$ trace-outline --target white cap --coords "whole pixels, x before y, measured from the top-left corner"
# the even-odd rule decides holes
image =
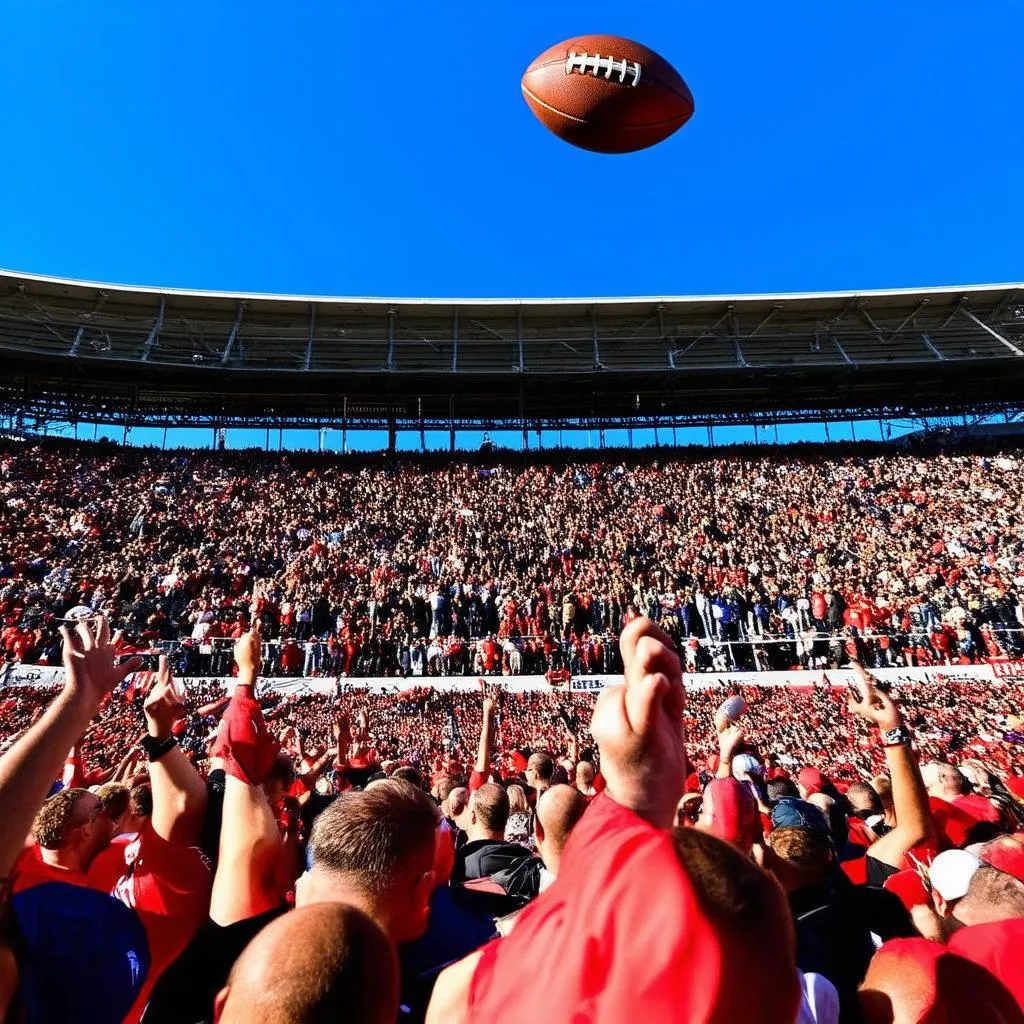
[[[975,854],[959,849],[950,849],[939,854],[933,861],[929,870],[929,877],[932,888],[947,902],[959,899],[966,894],[971,878],[982,862]]]

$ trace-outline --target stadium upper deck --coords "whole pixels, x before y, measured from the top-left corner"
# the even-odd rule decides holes
[[[0,406],[49,419],[171,425],[198,424],[334,425],[421,428],[527,426],[715,423],[763,417],[778,420],[947,415],[1024,409],[1024,284],[882,292],[547,300],[350,299],[147,289],[63,280],[0,272]]]

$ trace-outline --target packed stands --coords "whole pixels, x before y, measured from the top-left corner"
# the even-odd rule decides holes
[[[648,615],[678,641],[691,671],[835,666],[844,663],[855,643],[870,666],[916,666],[1018,656],[1024,649],[1024,522],[1021,518],[1020,454],[1012,450],[895,452],[889,447],[747,450],[729,455],[671,453],[409,461],[265,454],[173,453],[105,447],[16,444],[0,451],[0,647],[8,660],[57,664],[60,620],[73,608],[102,609],[136,649],[165,649],[182,675],[219,675],[231,670],[230,645],[248,627],[253,606],[262,622],[266,673],[279,676],[406,677],[620,671],[615,639],[631,618]]]

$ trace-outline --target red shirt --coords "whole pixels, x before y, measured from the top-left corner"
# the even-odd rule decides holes
[[[88,886],[87,876],[83,873],[46,864],[42,858],[40,847],[34,843],[19,855],[12,872],[11,884],[13,893],[28,889],[34,886],[50,882],[62,882],[73,885]]]
[[[108,847],[96,857],[88,871],[88,883],[91,887],[111,894],[136,912],[146,931],[151,959],[149,974],[126,1023],[137,1021],[146,1005],[153,986],[160,975],[179,955],[207,918],[212,881],[211,864],[198,848],[169,842],[160,837],[148,822],[140,833],[116,837]]]
[[[700,1021],[709,1024],[765,1024],[794,1019],[800,999],[797,975],[778,970],[786,951],[754,948],[752,941],[731,941],[703,917],[692,884],[679,863],[670,833],[655,828],[604,795],[593,802],[569,838],[556,883],[522,912],[511,935],[487,945],[471,982],[468,1019],[475,1024],[521,1024],[525,1020],[571,1021],[575,1024],[620,1024],[624,1021]]]

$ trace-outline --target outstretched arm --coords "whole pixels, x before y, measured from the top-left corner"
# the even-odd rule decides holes
[[[474,769],[471,775],[469,786],[470,791],[480,788],[487,782],[490,772],[493,741],[494,719],[496,704],[495,699],[489,696],[483,696],[481,732]]]
[[[192,845],[198,842],[208,799],[206,786],[196,770],[179,746],[175,743],[148,763],[153,800],[152,824],[155,832],[166,841]],[[158,672],[143,705],[151,744],[166,744],[171,740],[173,724],[185,713],[184,705],[174,688],[171,673],[166,656],[160,655]]]
[[[23,847],[37,812],[53,783],[59,776],[69,749],[74,745],[98,710],[101,699],[130,673],[138,668],[139,658],[120,666],[115,666],[115,648],[118,637],[111,641],[107,619],[101,615],[95,623],[79,622],[74,630],[62,625],[65,683],[61,692],[40,717],[0,759],[0,819],[4,824],[0,832],[0,879],[8,875]]]
[[[262,749],[256,750],[264,732],[271,741],[253,692],[261,657],[260,625],[256,619],[254,627],[235,644],[235,659],[238,666],[238,682],[223,720],[213,754],[224,758],[226,774],[217,868],[212,891],[210,917],[217,925],[226,926],[272,909],[280,904],[279,870],[282,856],[281,837],[259,776],[267,761]],[[237,718],[241,727],[252,723],[257,740],[243,745],[233,731]],[[244,753],[249,756],[241,771],[234,761]],[[243,738],[252,741],[251,734]]]
[[[891,779],[896,825],[892,831],[872,844],[867,853],[871,857],[894,868],[901,868],[907,853],[933,836],[933,826],[927,793],[909,737],[904,727],[901,713],[889,695],[877,689],[869,672],[857,661],[853,665],[859,697],[848,702],[850,711],[878,728],[881,740],[885,745],[885,756]]]

